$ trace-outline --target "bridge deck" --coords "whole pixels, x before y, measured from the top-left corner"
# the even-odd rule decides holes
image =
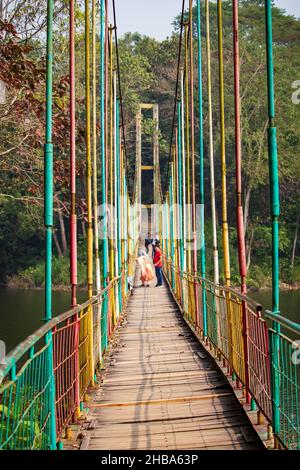
[[[213,449],[262,449],[262,445],[226,381],[180,317],[178,310],[166,286],[159,288],[136,288],[127,308],[127,321],[119,331],[109,359],[109,366],[102,385],[97,389],[89,406],[89,420],[91,424],[86,432],[85,444],[82,448],[93,450],[118,450],[140,449],[144,450]]]

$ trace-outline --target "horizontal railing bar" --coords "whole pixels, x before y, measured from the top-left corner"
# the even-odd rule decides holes
[[[182,271],[174,266],[175,265],[171,264],[171,268],[182,276],[186,276],[196,281],[201,282],[205,285],[209,285],[215,288],[216,289],[220,289],[224,291],[232,294],[238,297],[243,301],[255,308],[256,312],[260,312],[263,310],[262,305],[250,298],[246,295],[241,293],[242,292],[237,291],[231,287],[224,286],[220,285],[217,285],[211,281],[207,279],[202,278],[199,276],[186,272]]]
[[[278,323],[283,326],[290,331],[291,331],[297,334],[300,334],[300,324],[292,321],[282,316],[278,313],[269,311],[266,311],[265,317],[269,319]]]

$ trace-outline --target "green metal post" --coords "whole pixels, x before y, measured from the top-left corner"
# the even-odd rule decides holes
[[[269,154],[269,166],[270,188],[272,227],[272,310],[274,314],[280,314],[279,295],[279,224],[280,208],[279,185],[278,166],[277,143],[277,130],[275,124],[275,99],[273,49],[272,16],[272,4],[271,0],[265,0],[266,30],[268,90],[268,100],[269,122],[268,136]],[[279,361],[279,336],[277,336],[277,340],[272,346],[272,354],[274,365],[272,369],[273,401],[273,428],[276,435],[280,430],[280,392]],[[280,333],[280,327],[278,323],[274,322],[273,327],[276,332]]]
[[[279,313],[279,228],[280,205],[279,190],[278,164],[277,147],[277,130],[275,126],[275,103],[274,80],[273,46],[272,23],[272,7],[271,0],[265,0],[266,8],[267,61],[268,75],[268,92],[269,114],[269,127],[268,132],[269,154],[269,166],[270,182],[271,204],[272,228],[273,239],[272,245],[272,285],[273,289],[272,296],[272,309],[274,313]]]
[[[200,249],[201,265],[201,277],[205,280],[206,274],[206,259],[205,236],[205,229],[204,220],[205,216],[204,211],[204,155],[203,128],[203,99],[202,76],[202,51],[201,28],[201,7],[200,0],[197,0],[197,27],[198,49],[198,79],[199,119],[199,131],[200,163],[199,161],[200,169],[200,180],[199,184],[200,188],[200,229],[201,245]],[[206,297],[206,291],[204,285],[202,291],[203,313],[203,331],[204,337],[207,337],[207,320]]]
[[[118,276],[122,275],[121,274],[122,268],[121,242],[121,209],[120,205],[121,199],[121,182],[119,177],[121,173],[120,162],[120,156],[121,158],[120,151],[120,102],[121,101],[117,100],[116,113],[116,131],[117,135],[116,137],[117,141],[116,164],[116,169],[117,203],[117,241],[116,239],[118,254]],[[119,296],[119,306],[120,314],[122,311],[122,284],[123,283],[119,282],[119,290],[118,288]]]
[[[180,270],[182,270],[184,262],[184,247],[183,242],[184,238],[183,233],[183,207],[182,174],[182,136],[181,129],[182,119],[181,112],[182,112],[181,108],[181,104],[179,101],[178,106],[178,173],[179,195],[179,199],[180,213],[179,222],[180,244]]]
[[[127,273],[129,268],[128,263],[128,213],[128,194],[126,180],[126,171],[124,171],[124,177],[123,175],[124,181],[124,231],[125,244],[124,253],[124,258],[126,264],[127,262]],[[126,278],[126,294],[128,290],[128,283]]]
[[[44,172],[45,185],[44,194],[44,215],[46,236],[45,259],[45,316],[44,321],[47,322],[51,320],[52,316],[52,241],[53,219],[53,154],[52,131],[53,80],[53,24],[54,0],[48,0],[47,5],[47,49],[46,66],[47,70],[46,75],[46,134]],[[53,451],[56,447],[56,427],[55,404],[55,386],[53,364],[53,350],[52,335],[50,331],[45,338],[48,345],[48,365],[51,376],[50,391],[50,399],[51,425],[50,446]]]
[[[175,256],[174,235],[174,201],[173,197],[174,191],[173,171],[173,167],[174,163],[172,161],[171,166],[172,164],[172,170],[170,180],[170,229],[171,249],[171,254],[172,264],[174,264]],[[173,292],[175,289],[175,281],[174,270],[172,270],[172,286]]]
[[[165,243],[163,249],[166,254],[166,257],[168,261],[170,257],[169,249],[170,231],[170,207],[169,207],[167,198],[166,197],[165,202],[163,208],[165,212],[164,216],[165,218]],[[170,191],[170,186],[169,188],[169,193]]]
[[[105,140],[105,14],[106,16],[105,7],[105,0],[101,0],[100,25],[100,59],[101,63],[100,74],[100,110],[101,132],[101,156],[102,190],[103,224],[103,234],[102,232],[103,242],[102,246],[103,250],[102,254],[103,258],[102,266],[103,268],[103,284],[104,288],[107,287],[108,267],[108,250],[107,215],[106,208],[107,210],[106,189],[106,163]],[[108,300],[106,294],[102,304],[101,327],[101,331],[103,335],[103,340],[102,347],[106,350],[108,344],[107,319],[107,314]]]

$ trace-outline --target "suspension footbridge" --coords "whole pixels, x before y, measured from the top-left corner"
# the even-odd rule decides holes
[[[139,281],[138,271],[135,285],[136,291],[128,302],[125,312],[125,322],[115,335],[114,342],[107,360],[107,367],[99,385],[92,393],[87,406],[89,410],[86,417],[87,425],[83,431],[84,437],[80,443],[80,450],[134,449],[139,450],[189,449],[212,450],[260,450],[264,448],[261,441],[227,381],[185,322],[167,284],[159,289],[143,287]]]
[[[126,142],[125,106],[122,97],[122,78],[119,56],[115,3],[102,0],[85,1],[85,73],[87,252],[87,301],[79,306],[77,300],[76,128],[75,100],[76,92],[75,55],[75,2],[70,0],[70,241],[70,310],[55,318],[52,313],[53,163],[55,142],[52,127],[54,53],[53,48],[53,18],[55,2],[48,0],[45,168],[45,215],[46,251],[45,286],[46,300],[43,326],[10,352],[0,366],[0,450],[51,450],[67,448],[70,444],[70,429],[77,428],[81,449],[217,449],[258,450],[266,448],[300,450],[299,389],[299,366],[298,362],[300,325],[287,320],[279,309],[279,258],[278,254],[280,209],[275,116],[274,71],[272,33],[272,1],[265,1],[266,51],[268,99],[268,131],[272,234],[272,258],[273,304],[270,313],[247,296],[247,277],[242,197],[242,155],[238,0],[232,0],[233,65],[235,112],[236,215],[240,285],[232,287],[230,264],[226,179],[225,79],[223,69],[222,0],[218,1],[219,90],[219,119],[222,171],[222,222],[218,227],[216,214],[212,104],[212,72],[210,62],[210,13],[208,1],[183,1],[179,35],[177,75],[168,168],[162,173],[159,158],[159,106],[155,103],[139,105],[136,118],[136,153],[135,176],[130,175]],[[149,231],[160,239],[164,262],[164,286],[157,288],[140,286],[136,258]],[[207,259],[204,220],[207,216],[204,188],[204,164],[207,157],[210,167],[214,278],[209,280],[206,270]],[[153,163],[143,163],[142,136],[144,110],[153,112]],[[153,175],[153,201],[142,207],[143,182],[142,173],[151,171]],[[204,142],[204,92],[208,99],[209,142]],[[218,230],[222,232],[224,286],[220,281]],[[100,7],[100,35],[96,36],[97,6]],[[144,213],[151,207],[151,223],[145,227]],[[202,53],[206,45],[207,69],[203,70]],[[206,26],[206,44],[201,31],[204,19]],[[130,288],[130,278],[136,278],[132,295]],[[96,56],[100,53],[100,65],[97,71]],[[110,13],[115,21],[109,25]]]

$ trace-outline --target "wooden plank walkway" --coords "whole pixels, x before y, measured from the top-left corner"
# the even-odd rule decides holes
[[[89,406],[88,420],[90,424],[82,449],[97,450],[174,450],[185,449],[256,450],[263,449],[263,445],[252,427],[234,394],[222,375],[181,318],[177,307],[166,285],[159,288],[149,288],[137,287],[128,304],[125,323],[118,333],[109,360],[109,365],[102,385],[97,389]]]

